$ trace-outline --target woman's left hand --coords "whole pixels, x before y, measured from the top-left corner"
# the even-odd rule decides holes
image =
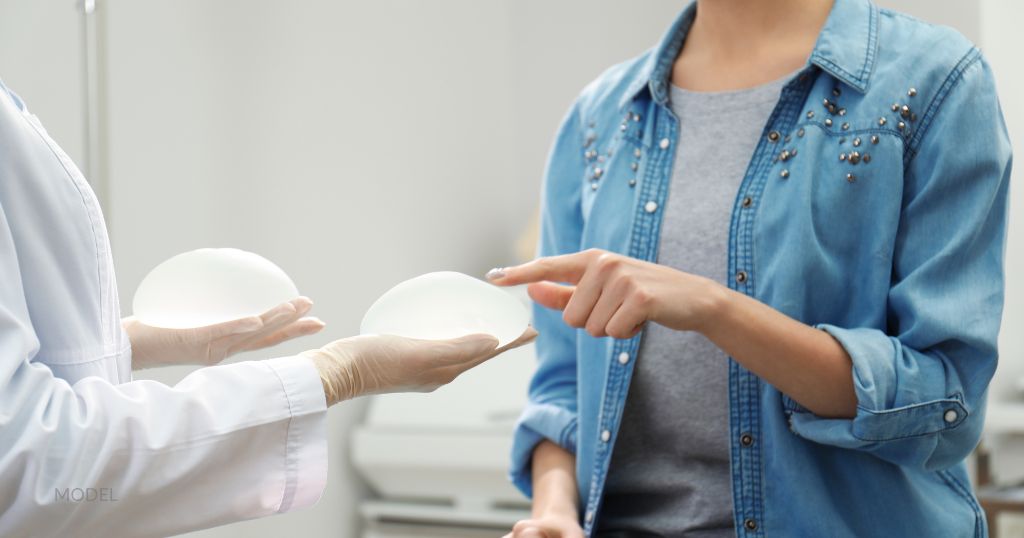
[[[132,369],[139,369],[160,366],[189,364],[206,366],[216,364],[236,353],[270,347],[290,339],[319,332],[326,325],[316,317],[303,317],[312,307],[312,301],[305,297],[300,297],[276,307],[260,315],[193,329],[170,329],[147,326],[134,317],[123,318],[122,325],[130,339],[132,350]]]
[[[724,290],[723,286],[709,279],[682,272],[671,268],[592,248],[579,253],[542,258],[514,267],[492,270],[486,277],[495,284],[504,286],[530,283],[528,290],[532,299],[543,306],[564,311],[563,318],[569,326],[585,329],[592,336],[626,339],[635,336],[646,322],[652,321],[676,330],[700,330],[712,315]]]

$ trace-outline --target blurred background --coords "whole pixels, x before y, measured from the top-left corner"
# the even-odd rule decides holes
[[[323,334],[276,348],[275,355],[291,354],[357,332],[361,315],[377,296],[398,281],[429,271],[452,270],[475,274],[520,260],[534,219],[544,158],[558,122],[580,89],[604,69],[655,44],[685,2],[677,0],[406,0],[273,2],[268,0],[0,0],[0,78],[19,94],[90,179],[106,211],[124,311],[129,314],[135,287],[152,267],[174,254],[205,246],[232,246],[256,252],[278,263],[316,304],[314,312],[329,324]],[[523,513],[524,503],[504,480],[510,429],[524,398],[533,352],[527,349],[482,367],[432,396],[390,396],[345,403],[330,412],[330,481],[321,503],[302,512],[194,533],[196,537],[346,536],[497,536]],[[1013,195],[1001,364],[993,388],[985,443],[992,455],[983,464],[997,486],[1024,480],[1024,288],[1014,276],[1024,272],[1024,177],[1018,165]],[[1024,5],[1010,0],[886,0],[879,3],[959,30],[983,48],[994,68],[1012,138],[1024,141],[1024,68],[1019,27]],[[174,384],[187,369],[144,371],[143,376]],[[1024,536],[1022,521],[1009,515],[1000,524],[1005,536]]]

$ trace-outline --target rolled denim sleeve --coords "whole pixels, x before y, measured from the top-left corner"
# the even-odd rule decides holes
[[[1004,295],[1004,261],[1011,150],[989,66],[975,49],[952,72],[922,117],[917,130],[909,139],[901,217],[894,248],[892,284],[888,293],[887,329],[838,327],[826,324],[817,326],[834,336],[851,357],[858,410],[852,420],[822,419],[802,409],[791,409],[790,424],[794,432],[812,441],[869,452],[892,463],[929,470],[942,469],[962,461],[977,444],[983,424],[987,387],[997,364],[997,340]],[[956,149],[950,150],[948,137],[957,137]]]
[[[533,322],[539,333],[536,344],[538,365],[530,385],[528,403],[517,424],[513,442],[510,476],[513,483],[527,496],[532,496],[531,465],[533,449],[546,438],[574,454],[576,447],[577,388],[577,362],[576,331],[561,321],[561,313],[534,305]],[[574,105],[563,121],[548,159],[542,192],[541,233],[538,255],[547,256],[579,251],[582,231],[581,184],[585,167],[582,156],[583,133],[577,105]]]

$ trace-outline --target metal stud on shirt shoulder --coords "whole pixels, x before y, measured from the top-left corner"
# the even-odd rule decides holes
[[[872,135],[871,139],[871,143],[873,144],[877,144],[879,141],[879,137],[876,135]]]
[[[915,87],[914,89],[913,87],[908,90],[908,96],[910,97],[914,97],[917,95],[917,91]]]
[[[831,127],[833,123],[832,119],[831,118],[827,118],[824,120],[824,124],[827,126]]]
[[[887,122],[886,118],[884,117],[880,117],[878,121],[878,123],[880,126],[884,126]]]

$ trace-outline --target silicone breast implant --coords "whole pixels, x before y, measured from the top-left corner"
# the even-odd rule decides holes
[[[296,286],[283,270],[268,260],[254,253],[232,248],[205,248],[177,255],[158,265],[140,283],[133,300],[133,313],[143,323],[151,326],[176,329],[200,327],[261,314],[280,304],[300,296]]]
[[[466,335],[483,333],[495,336],[499,341],[499,346],[512,342],[525,331],[529,323],[529,313],[519,300],[496,286],[457,272],[434,272],[400,283],[382,295],[369,309],[362,320],[360,332],[364,334],[389,334],[412,338],[433,340],[455,338]]]

